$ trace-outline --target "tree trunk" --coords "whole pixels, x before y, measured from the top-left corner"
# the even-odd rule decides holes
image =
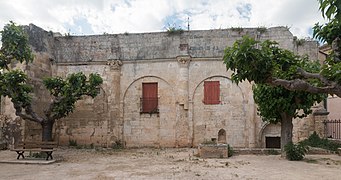
[[[42,127],[42,141],[50,141],[54,140],[52,138],[52,131],[54,123],[54,121],[50,121],[49,120],[45,121],[41,123]]]
[[[292,138],[293,134],[292,133],[293,129],[293,125],[292,122],[293,116],[289,115],[286,113],[282,113],[281,116],[281,150],[282,157],[285,157],[285,153],[284,148],[287,143],[292,142]]]

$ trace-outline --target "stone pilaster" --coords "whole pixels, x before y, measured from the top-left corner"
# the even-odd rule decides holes
[[[178,56],[177,59],[180,69],[179,67],[178,84],[178,100],[179,104],[182,104],[187,111],[188,107],[188,89],[189,69],[189,65],[191,60],[191,56],[187,55],[183,55],[185,56]]]
[[[177,90],[177,98],[178,104],[177,108],[176,125],[176,146],[179,147],[184,147],[189,146],[191,142],[189,136],[190,135],[189,130],[189,119],[188,115],[189,87],[189,65],[191,60],[191,56],[187,55],[182,55],[177,57],[177,60],[179,65],[179,69]]]
[[[107,143],[109,147],[115,144],[115,142],[122,139],[122,134],[120,126],[122,124],[120,116],[121,111],[120,110],[120,94],[121,72],[121,66],[123,65],[122,61],[118,60],[108,60],[107,65],[109,66],[108,77],[108,82],[107,86],[108,90],[108,96],[107,94],[108,100],[109,115],[108,130],[108,138]]]

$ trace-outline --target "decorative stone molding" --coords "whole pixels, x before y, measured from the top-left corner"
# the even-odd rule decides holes
[[[189,55],[185,55],[183,56],[177,56],[176,58],[180,65],[180,66],[184,67],[188,67],[188,66],[190,62],[192,57]]]
[[[111,70],[120,70],[120,69],[123,64],[121,60],[108,60],[107,63],[107,65],[109,65]]]

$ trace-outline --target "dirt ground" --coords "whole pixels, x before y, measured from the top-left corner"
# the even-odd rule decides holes
[[[0,164],[0,179],[23,179],[27,180],[50,179],[78,179],[82,180],[89,179],[192,179],[255,179],[307,179],[311,180],[316,179],[341,179],[341,156],[335,155],[307,155],[304,161],[295,162],[283,159],[278,155],[238,155],[225,159],[204,159],[196,157],[197,150],[188,148],[182,149],[138,149],[114,150],[76,149],[62,148],[54,152],[54,158],[59,160],[55,163],[46,165],[18,164]],[[7,151],[0,151],[0,159],[16,159],[16,152]]]

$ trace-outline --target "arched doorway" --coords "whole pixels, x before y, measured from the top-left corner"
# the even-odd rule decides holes
[[[262,132],[261,139],[261,143],[263,148],[280,148],[280,144],[281,128],[280,124],[266,124]]]
[[[226,144],[227,143],[226,138],[226,131],[224,129],[220,129],[218,133],[218,143],[222,144]]]

